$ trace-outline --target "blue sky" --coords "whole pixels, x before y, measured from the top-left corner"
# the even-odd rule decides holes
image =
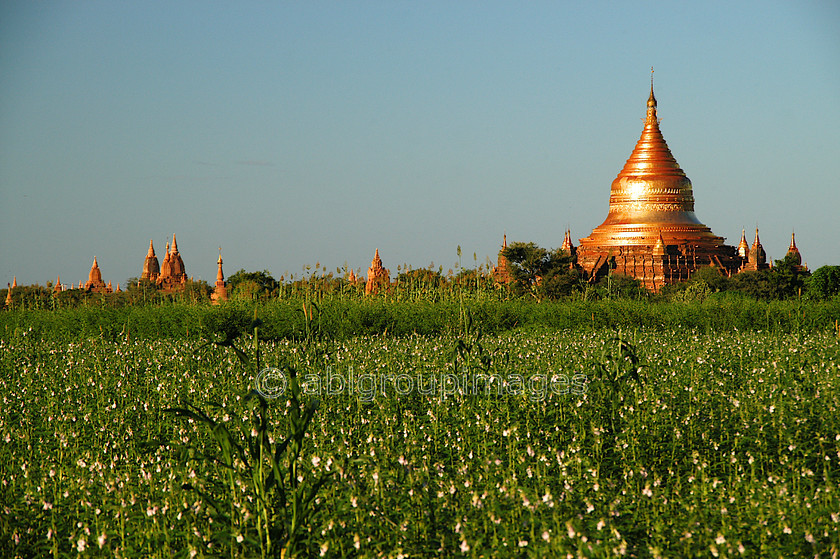
[[[585,236],[606,217],[610,187],[641,133],[652,65],[662,131],[676,159],[693,182],[697,217],[732,244],[757,225],[770,258],[782,258],[793,230],[809,267],[840,263],[840,44],[840,5],[836,2],[187,2],[6,2],[0,4],[0,280],[29,283],[84,281],[96,255],[105,280],[123,284],[140,273],[150,238],[160,257],[174,232],[189,275],[213,283],[218,246],[222,247],[226,273],[267,269],[276,277],[301,276],[305,265],[366,270],[377,246],[386,267],[455,266],[459,244],[464,267],[494,261],[503,236],[557,248],[567,226],[575,239]]]

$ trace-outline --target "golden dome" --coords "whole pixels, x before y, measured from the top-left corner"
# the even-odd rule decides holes
[[[654,246],[662,234],[669,239],[669,244],[683,244],[712,247],[722,245],[723,239],[714,235],[694,214],[694,200],[691,182],[674,158],[661,133],[657,113],[657,102],[651,85],[643,131],[630,156],[616,178],[612,183],[608,216],[602,224],[594,229],[590,236],[580,240],[582,246],[616,247],[632,245]]]

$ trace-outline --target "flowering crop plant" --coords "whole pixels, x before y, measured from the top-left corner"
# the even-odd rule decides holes
[[[475,332],[256,340],[249,332],[237,339],[238,350],[189,337],[152,340],[92,337],[71,341],[19,331],[0,338],[0,555],[7,557],[630,557],[831,557],[840,554],[840,341],[835,331],[796,332],[638,329],[623,333],[605,329],[531,327],[478,336]],[[261,370],[297,371],[280,392],[259,395]],[[356,378],[391,379],[362,389],[348,381],[351,372]],[[257,352],[259,366],[242,367],[240,356]],[[423,391],[430,379],[464,379]]]

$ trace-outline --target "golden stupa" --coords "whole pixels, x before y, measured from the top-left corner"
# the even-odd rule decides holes
[[[697,218],[694,212],[694,199],[691,181],[677,163],[660,131],[652,79],[643,131],[631,155],[612,184],[608,216],[589,236],[581,239],[577,252],[577,262],[593,279],[609,271],[638,278],[648,289],[657,290],[664,284],[684,280],[700,266],[716,266],[729,275],[737,271],[743,263],[734,247],[725,245],[722,237],[717,236]]]

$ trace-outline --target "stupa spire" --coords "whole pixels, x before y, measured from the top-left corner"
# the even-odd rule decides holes
[[[376,293],[380,291],[380,289],[387,288],[390,281],[390,271],[382,266],[382,262],[377,248],[375,251],[375,255],[368,270],[368,274],[365,291],[368,294]]]
[[[654,94],[653,77],[654,70],[652,66],[651,69],[651,84],[649,97],[647,103],[647,110],[645,124],[658,124],[657,111],[656,113],[657,102]]]
[[[100,293],[110,293],[111,291],[110,287],[106,285],[102,278],[101,271],[98,265],[97,257],[95,255],[89,275],[88,281],[84,284],[84,289]]]
[[[219,247],[219,256],[217,262],[218,266],[217,275],[217,284],[219,280],[224,281],[222,266],[221,247]]]
[[[218,266],[214,292],[211,295],[211,300],[214,304],[218,304],[219,302],[228,300],[228,296],[225,283],[222,266],[221,247],[219,247],[219,256],[217,262]]]
[[[148,252],[144,262],[143,271],[141,275],[141,279],[145,279],[153,282],[157,281],[160,274],[160,266],[153,247],[153,240],[150,239],[150,243]]]
[[[571,238],[570,229],[567,228],[564,235],[564,240],[561,246],[561,250],[565,251],[570,254],[573,254],[575,248],[572,242]]]
[[[792,256],[796,265],[799,266],[802,264],[802,260],[800,252],[796,245],[795,240],[795,234],[793,231],[791,237],[791,242],[787,252],[786,256]]]
[[[751,247],[748,261],[746,269],[755,271],[767,268],[766,253],[760,241],[758,227],[756,227],[755,239]]]
[[[742,228],[742,234],[741,239],[737,248],[738,255],[743,258],[748,258],[749,254],[749,245],[746,239],[745,233],[745,229]]]

